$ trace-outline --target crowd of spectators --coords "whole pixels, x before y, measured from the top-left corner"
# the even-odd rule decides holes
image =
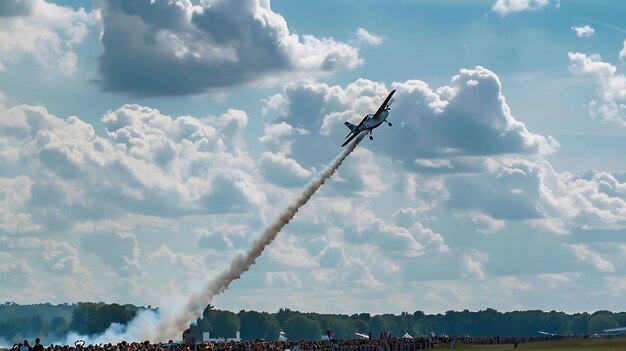
[[[412,338],[393,338],[389,337],[377,339],[313,340],[285,341],[265,341],[261,340],[251,341],[205,342],[194,345],[186,345],[173,342],[152,344],[148,341],[140,342],[128,342],[100,344],[92,345],[79,340],[73,346],[65,345],[56,345],[42,346],[39,338],[35,339],[35,344],[31,346],[27,340],[22,343],[15,344],[9,351],[413,351],[433,349],[441,345],[460,344],[512,344],[555,340],[556,336],[524,337],[462,337],[434,336],[427,338],[422,337]]]
[[[56,345],[42,346],[37,338],[35,346],[30,346],[27,340],[12,347],[10,351],[193,351],[327,351],[414,351],[431,349],[437,345],[437,338],[387,338],[378,340],[366,339],[342,340],[310,340],[288,341],[267,341],[259,340],[253,341],[205,342],[194,345],[185,345],[172,342],[153,344],[148,341],[142,342],[123,342],[115,344],[110,343],[93,345],[78,341],[73,346],[65,345]]]

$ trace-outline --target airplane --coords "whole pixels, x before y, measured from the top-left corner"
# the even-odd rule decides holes
[[[347,121],[343,123],[350,129],[350,133],[346,136],[347,140],[340,146],[343,147],[352,141],[355,137],[363,132],[369,132],[369,139],[373,141],[372,130],[376,128],[385,122],[392,127],[392,123],[386,120],[389,113],[391,99],[396,90],[392,90],[383,103],[375,113],[366,115],[357,126]]]

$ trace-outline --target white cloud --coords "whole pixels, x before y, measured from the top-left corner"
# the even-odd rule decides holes
[[[546,6],[549,2],[549,0],[498,0],[493,4],[492,9],[493,11],[498,13],[503,16],[504,16],[510,13],[540,9]]]
[[[354,259],[347,262],[341,273],[341,281],[349,286],[352,285],[363,286],[367,288],[378,290],[385,289],[386,285],[374,276],[363,260],[359,259]]]
[[[194,231],[198,246],[211,250],[212,253],[218,253],[221,251],[241,248],[247,245],[247,234],[250,230],[246,224],[242,224],[243,220],[239,217],[236,221],[237,224],[232,225],[221,221],[210,225],[211,229],[203,228],[198,228]]]
[[[572,281],[572,279],[569,274],[550,273],[548,274],[542,274],[538,275],[538,279],[549,282],[554,283],[568,283]]]
[[[0,177],[0,234],[17,234],[32,233],[43,228],[35,223],[31,215],[26,208],[27,202],[31,197],[31,192],[32,182],[30,178],[24,175],[13,178],[4,178]]]
[[[319,263],[309,253],[306,249],[298,245],[296,236],[290,235],[284,235],[281,239],[274,242],[268,249],[268,257],[275,262],[287,267],[302,268],[314,268],[319,266]]]
[[[73,50],[74,46],[81,43],[88,31],[98,21],[98,12],[87,13],[83,8],[76,10],[42,0],[32,0],[26,1],[6,0],[2,3],[4,16],[0,16],[0,54],[4,67],[8,63],[15,63],[27,55],[32,56],[38,64],[51,71],[57,70],[64,74],[69,76],[73,74],[76,68],[77,56]]]
[[[160,248],[148,255],[147,260],[156,262],[163,260],[176,266],[181,273],[195,279],[206,276],[209,273],[206,265],[205,257],[201,255],[195,254],[176,253],[172,251],[170,247],[164,244],[161,244]]]
[[[477,210],[494,219],[517,220],[530,220],[529,224],[560,233],[568,232],[568,228],[619,228],[626,225],[626,183],[621,183],[612,173],[592,171],[580,173],[556,172],[547,161],[531,161],[519,159],[502,159],[499,166],[492,171],[481,174],[448,177],[445,182],[449,195],[445,203],[448,207],[469,210]]]
[[[623,295],[626,291],[626,278],[611,277],[607,277],[605,278],[607,287],[616,295],[614,296],[623,296]]]
[[[485,253],[478,250],[474,250],[465,254],[463,259],[466,271],[468,275],[476,277],[480,279],[484,279],[485,275],[483,265],[483,263],[489,260],[489,255]]]
[[[596,80],[597,86],[598,100],[595,99],[590,102],[589,107],[590,112],[593,117],[599,117],[605,122],[620,124],[626,127],[626,77],[622,74],[618,74],[615,66],[609,63],[601,61],[600,55],[592,55],[588,56],[583,53],[578,53],[568,52],[570,62],[569,69],[572,73],[579,75],[592,75]]]
[[[293,271],[285,271],[283,272],[266,272],[266,284],[269,285],[290,286],[294,286],[301,289],[303,285],[301,280],[298,277]]]
[[[126,105],[105,115],[102,120],[107,132],[105,136],[97,135],[91,125],[74,116],[64,120],[51,115],[44,107],[24,105],[6,108],[0,104],[0,145],[12,152],[0,152],[0,156],[24,170],[28,178],[15,178],[23,185],[20,199],[30,194],[28,213],[36,225],[46,224],[49,230],[66,228],[76,221],[113,218],[129,214],[160,216],[173,216],[198,213],[239,213],[251,210],[265,202],[265,196],[258,182],[253,162],[246,153],[239,134],[248,121],[243,111],[229,110],[221,116],[200,119],[189,116],[174,118],[162,114],[157,110],[137,105]],[[6,221],[12,231],[28,229],[28,216],[23,216],[20,228],[12,221]],[[0,208],[0,216],[4,208],[18,205],[14,197],[7,197],[13,201]],[[40,174],[43,169],[47,172],[45,177]],[[19,216],[11,211],[8,216]]]
[[[379,36],[376,35],[370,32],[369,32],[363,28],[359,27],[355,33],[357,40],[361,43],[366,43],[370,45],[379,45],[383,42],[383,37]]]
[[[619,57],[622,62],[626,62],[626,40],[625,38],[623,45],[623,49],[620,51],[619,56]]]
[[[598,271],[605,272],[611,272],[615,271],[614,265],[609,261],[604,259],[597,253],[590,250],[586,245],[578,244],[574,244],[570,245],[567,245],[574,253],[579,260],[584,262],[588,262],[592,264]]]
[[[49,272],[51,268],[52,273],[61,274],[80,274],[89,275],[90,273],[86,268],[82,266],[78,257],[78,250],[66,241],[56,241],[52,239],[42,239],[35,237],[9,238],[0,236],[0,251],[5,250],[29,257],[32,264],[40,264],[44,271]]]
[[[314,168],[306,169],[301,166],[298,162],[280,153],[276,154],[269,152],[264,152],[259,159],[259,168],[261,172],[267,180],[277,185],[285,187],[295,187],[304,185],[311,177],[314,173]]]
[[[397,254],[407,258],[413,258],[423,256],[427,254],[447,253],[449,249],[442,236],[431,229],[423,226],[413,215],[405,211],[401,214],[397,212],[388,223],[370,213],[363,214],[359,220],[360,226],[346,229],[344,234],[346,242],[358,245],[374,245],[380,250],[384,252],[397,252]]]
[[[10,285],[14,286],[23,287],[28,286],[30,282],[29,275],[33,273],[33,271],[28,264],[24,259],[20,259],[12,262],[8,262],[0,263],[0,276],[3,282]]]
[[[459,217],[470,220],[476,226],[478,231],[482,233],[491,234],[501,230],[506,226],[506,221],[502,220],[495,219],[490,216],[479,211],[470,211],[470,212]]]
[[[381,136],[372,152],[376,154],[391,157],[407,170],[434,174],[483,171],[487,166],[485,156],[516,153],[523,154],[547,154],[555,151],[559,145],[554,139],[529,132],[523,123],[513,117],[502,93],[500,79],[492,72],[479,66],[474,69],[462,69],[459,75],[452,77],[450,85],[431,90],[425,82],[414,80],[391,84],[397,90],[389,119],[395,125],[389,129],[384,125],[373,133]],[[357,124],[367,113],[375,111],[388,93],[388,89],[381,83],[360,79],[343,87],[308,81],[286,84],[283,90],[282,103],[270,108],[280,111],[287,111],[286,115],[279,117],[274,127],[268,127],[263,138],[274,149],[279,150],[306,168],[328,162],[322,156],[336,151],[348,130],[343,125],[345,119]],[[307,130],[306,134],[294,135],[291,131],[296,128]],[[285,132],[279,135],[273,132],[280,126]],[[361,146],[368,147],[367,139]],[[286,125],[292,128],[287,132]]]
[[[507,276],[505,277],[501,277],[499,280],[503,287],[504,287],[510,292],[514,290],[529,290],[532,288],[532,284],[528,282],[523,281],[518,278],[514,276]]]
[[[105,50],[99,59],[99,68],[102,78],[101,85],[104,90],[129,93],[144,96],[198,94],[210,89],[303,76],[318,75],[359,66],[362,62],[358,55],[358,49],[332,38],[320,38],[310,35],[298,35],[290,33],[286,20],[279,14],[272,11],[269,1],[254,0],[201,2],[195,5],[190,2],[136,1],[131,4],[116,0],[102,1],[103,34],[101,39]],[[163,72],[177,72],[171,75],[164,75]]]
[[[82,248],[91,253],[99,257],[103,262],[111,267],[121,276],[125,277],[135,275],[141,271],[141,267],[138,260],[140,252],[135,235],[131,233],[118,232],[114,233],[104,232],[98,232],[86,236],[82,238]]]
[[[581,26],[571,27],[571,29],[575,31],[577,36],[580,37],[588,37],[592,36],[595,32],[593,28],[588,25],[583,25],[585,26]]]

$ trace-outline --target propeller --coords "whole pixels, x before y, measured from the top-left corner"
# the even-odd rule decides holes
[[[391,108],[391,106],[395,100],[395,99],[392,98],[387,105],[387,108],[385,109],[390,110]]]

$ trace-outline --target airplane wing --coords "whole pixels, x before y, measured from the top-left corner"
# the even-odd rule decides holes
[[[352,141],[356,136],[360,134],[360,131],[359,133],[355,133],[342,144],[341,147],[343,147]]]
[[[396,90],[394,90],[396,89],[392,90],[382,104],[374,115],[375,116],[379,115],[387,106],[392,97]]]
[[[368,115],[364,116],[363,118],[357,126],[357,130],[359,130],[359,129],[365,121],[367,119]]]

